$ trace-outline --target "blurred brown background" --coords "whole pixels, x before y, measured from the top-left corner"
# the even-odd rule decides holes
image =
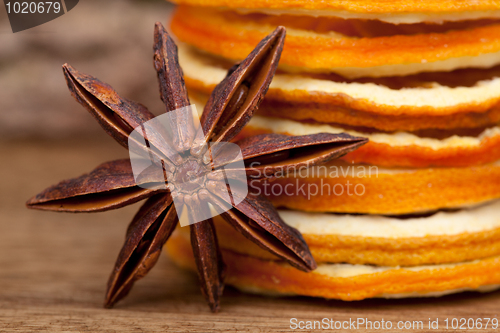
[[[171,10],[174,6],[163,0],[148,1],[142,0],[81,0],[75,9],[55,20],[34,28],[13,34],[11,30],[4,5],[0,5],[0,139],[11,138],[50,138],[79,137],[102,132],[88,112],[75,101],[69,93],[62,74],[61,65],[67,62],[79,70],[95,76],[114,87],[120,95],[140,102],[148,107],[155,115],[163,111],[163,106],[159,98],[156,76],[152,63],[152,52],[154,22],[159,21],[166,24]]]

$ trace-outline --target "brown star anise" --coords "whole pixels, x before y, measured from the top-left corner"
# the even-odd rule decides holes
[[[231,170],[220,171],[231,161],[227,152],[207,148],[206,142],[216,143],[227,142],[234,138],[250,119],[266,92],[275,73],[285,39],[285,29],[280,27],[261,41],[248,57],[229,71],[227,77],[216,87],[204,109],[198,130],[191,117],[180,114],[171,125],[172,133],[171,140],[156,134],[147,135],[142,131],[146,144],[142,146],[162,170],[162,177],[145,172],[140,183],[134,176],[130,159],[104,163],[88,174],[62,182],[45,190],[27,202],[29,208],[66,212],[96,212],[119,208],[147,198],[127,229],[126,239],[108,283],[105,306],[110,307],[128,293],[135,281],[143,277],[155,264],[165,243],[177,225],[178,216],[174,201],[184,202],[190,221],[200,221],[209,208],[208,203],[221,209],[222,217],[246,237],[300,270],[307,271],[315,269],[316,264],[300,233],[283,222],[274,207],[264,198],[241,190],[241,186],[228,186],[226,177],[231,177]],[[366,143],[366,139],[345,135],[319,134],[295,137],[275,134],[264,134],[238,141],[246,175],[255,178],[261,177],[264,169],[266,178],[290,167],[311,166],[339,157]],[[62,69],[72,94],[96,119],[108,134],[125,147],[129,147],[131,133],[155,117],[142,105],[120,97],[110,86],[65,64]],[[192,246],[198,269],[202,290],[213,312],[219,310],[219,298],[222,292],[225,268],[218,245],[212,219],[208,218],[200,222],[190,224]],[[177,47],[160,23],[155,24],[154,64],[158,75],[161,97],[166,107],[167,113],[190,105],[177,55]],[[184,182],[194,177],[194,182]]]

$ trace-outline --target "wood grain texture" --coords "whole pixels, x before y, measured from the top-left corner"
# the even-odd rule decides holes
[[[396,322],[400,320],[421,320],[427,325],[429,318],[439,318],[443,326],[445,318],[462,317],[469,318],[496,317],[500,308],[500,292],[484,294],[468,293],[435,299],[387,300],[371,300],[359,302],[330,301],[303,297],[273,298],[244,294],[229,287],[224,291],[219,314],[211,314],[199,289],[197,276],[176,268],[164,254],[149,275],[137,283],[127,298],[110,310],[102,308],[107,279],[124,239],[126,229],[139,205],[111,212],[92,214],[62,214],[27,210],[23,203],[35,193],[51,184],[89,171],[104,161],[127,157],[127,152],[103,134],[94,141],[34,142],[0,142],[1,161],[0,166],[1,187],[0,196],[0,332],[141,332],[145,331],[194,332],[217,332],[222,330],[249,332],[290,331],[290,317],[305,320],[364,318]]]

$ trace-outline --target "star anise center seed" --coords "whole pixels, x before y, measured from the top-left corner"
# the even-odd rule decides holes
[[[206,179],[206,175],[211,171],[209,166],[207,166],[202,162],[200,158],[192,157],[187,157],[183,162],[176,170],[174,174],[171,182],[180,193],[191,194],[196,193],[200,189],[204,188],[205,183]]]

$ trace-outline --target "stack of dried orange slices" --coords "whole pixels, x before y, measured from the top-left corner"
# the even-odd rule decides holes
[[[335,133],[345,132],[370,138],[368,145],[323,168],[289,174],[259,187],[281,210],[283,220],[301,231],[319,266],[313,273],[303,273],[279,261],[222,223],[218,224],[218,235],[228,269],[227,283],[245,290],[273,294],[294,294],[353,300],[375,297],[433,296],[466,290],[490,290],[500,287],[500,199],[500,150],[500,1],[406,1],[234,0],[175,0],[178,5],[170,27],[181,43],[179,57],[191,95],[203,101],[235,62],[243,58],[266,35],[279,25],[287,27],[287,37],[278,72],[258,112],[245,129],[247,134],[271,132],[298,135],[322,132]],[[173,259],[182,266],[194,268],[188,235],[180,229],[167,245]]]

